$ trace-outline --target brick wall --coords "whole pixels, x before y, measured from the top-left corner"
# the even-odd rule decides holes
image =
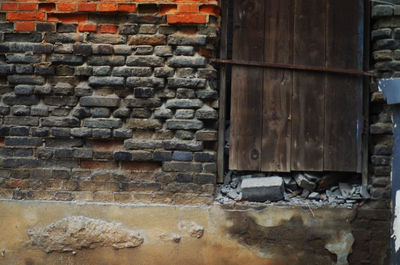
[[[145,1],[141,0],[127,3],[121,1],[99,2],[10,1],[1,3],[0,10],[0,152],[0,198],[138,202],[143,201],[183,203],[212,201],[216,173],[215,151],[217,111],[216,71],[208,60],[216,55],[218,29],[218,1]]]

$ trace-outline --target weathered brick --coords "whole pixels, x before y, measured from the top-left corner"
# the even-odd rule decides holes
[[[151,108],[160,107],[162,103],[160,99],[156,98],[140,99],[133,98],[127,97],[125,100],[127,107],[132,107],[137,108],[146,107]]]
[[[206,80],[205,79],[193,78],[189,79],[185,78],[168,78],[168,86],[171,87],[177,88],[181,87],[190,88],[205,88],[206,82]]]
[[[98,34],[94,33],[90,33],[87,38],[88,43],[89,42],[103,44],[122,44],[126,43],[126,41],[127,37],[123,35],[119,34],[112,34],[102,33]]]
[[[39,103],[39,99],[38,97],[33,95],[29,96],[20,96],[12,95],[8,94],[3,96],[3,102],[8,105],[15,105],[19,104],[28,105],[35,105]]]
[[[218,138],[217,131],[213,130],[201,130],[196,132],[196,140],[201,141],[216,141]]]
[[[152,112],[148,109],[144,108],[133,108],[131,114],[131,118],[150,118],[152,116]]]
[[[191,34],[187,34],[179,33],[179,32],[168,36],[168,44],[173,45],[205,45],[206,43],[206,36],[204,35]]]
[[[127,23],[120,26],[120,28],[119,33],[123,35],[133,35],[138,33],[139,26],[137,25],[139,24]]]
[[[91,107],[90,112],[93,118],[108,118],[110,116],[111,112],[109,108],[102,108],[98,107],[100,108],[92,108]]]
[[[132,35],[129,40],[129,45],[161,45],[166,44],[167,39],[166,38],[164,35],[158,34],[153,35],[141,34],[135,34],[137,35]]]
[[[177,46],[175,51],[176,53],[176,55],[190,56],[194,55],[194,47],[192,46]]]
[[[71,131],[71,135],[77,137],[91,137],[92,133],[92,129],[83,127],[79,127],[81,128],[72,128]]]
[[[193,153],[192,152],[182,151],[175,151],[173,154],[173,160],[182,161],[192,161],[193,157]]]
[[[86,97],[82,97],[80,100],[80,104],[81,106],[92,107],[118,107],[119,105],[120,100],[118,97],[114,96],[103,97],[101,96],[88,96]]]
[[[106,139],[111,137],[111,129],[97,129],[97,128],[92,130],[92,137],[95,138]]]
[[[203,128],[203,122],[202,122],[198,120],[187,120],[169,119],[171,120],[167,120],[167,129],[178,130],[198,130]]]
[[[80,120],[76,118],[68,117],[50,117],[48,118],[44,118],[41,120],[41,124],[42,126],[51,127],[76,127],[80,125]]]
[[[128,56],[126,61],[126,65],[131,66],[145,66],[152,67],[161,66],[164,64],[164,60],[162,57],[154,56]]]
[[[162,78],[172,77],[174,74],[174,68],[170,68],[170,67],[165,66],[163,67],[158,67],[154,68],[154,76],[157,77],[164,77]]]
[[[125,57],[123,56],[92,56],[88,58],[88,63],[89,65],[98,66],[104,65],[109,66],[121,66],[125,64]],[[128,62],[127,65],[129,65]]]
[[[11,108],[11,113],[15,116],[28,116],[30,114],[30,110],[29,106],[20,105],[16,105]]]
[[[110,119],[102,118],[99,118],[95,119],[86,119],[84,120],[82,125],[86,127],[93,128],[118,128],[122,126],[122,121],[119,119]]]
[[[52,43],[64,43],[62,44],[69,43],[81,42],[84,40],[84,36],[83,34],[71,33],[46,33],[46,38],[47,42]]]
[[[36,63],[40,62],[41,58],[40,56],[34,55],[16,54],[7,54],[6,57],[6,62],[9,63],[24,63],[29,64]]]
[[[157,108],[154,112],[154,117],[157,118],[168,119],[173,117],[173,113],[172,110],[168,109],[167,110],[164,106],[163,108]]]
[[[171,100],[167,100],[166,105],[167,108],[182,108],[180,109],[189,108],[199,108],[203,106],[203,102],[201,100],[197,99],[169,99]]]
[[[123,87],[125,82],[123,77],[114,77],[108,76],[104,77],[92,76],[90,77],[89,78],[89,85],[94,86],[92,87],[108,86],[121,87],[122,85]]]
[[[127,86],[130,87],[140,87],[144,86],[151,87],[156,87],[160,88],[164,86],[164,80],[163,78],[149,77],[128,77],[126,81]]]
[[[194,138],[194,133],[192,131],[184,130],[176,130],[175,132],[175,136],[177,139],[188,140],[193,140]]]
[[[132,53],[132,49],[131,46],[127,45],[116,45],[112,48],[114,48],[114,53],[117,55],[129,55]]]
[[[206,65],[206,60],[204,57],[200,57],[196,56],[197,57],[187,56],[175,56],[168,61],[168,65],[172,67],[178,68],[183,67],[205,67]]]
[[[73,150],[69,149],[56,149],[54,152],[54,157],[60,159],[68,158],[72,158],[73,154]]]
[[[202,165],[197,163],[185,162],[177,162],[171,161],[173,162],[163,162],[162,169],[167,172],[201,172],[202,170]]]
[[[172,152],[168,151],[154,151],[153,154],[153,160],[156,161],[171,161],[171,156]]]
[[[131,150],[150,149],[157,149],[162,147],[163,146],[163,142],[160,140],[150,140],[134,139],[124,140],[124,147],[127,149]]]
[[[214,162],[216,159],[216,153],[214,152],[198,152],[194,153],[194,160],[197,162]]]
[[[151,76],[152,72],[152,69],[149,67],[129,67],[124,66],[120,67],[114,67],[112,73],[113,76],[132,77],[130,76],[146,77]]]
[[[93,154],[93,151],[90,149],[86,149],[81,148],[73,150],[73,157],[76,158],[81,158],[85,159],[92,158]]]
[[[179,109],[177,110],[176,110],[175,114],[175,118],[178,119],[192,119],[194,116],[194,110],[190,109]]]
[[[39,138],[29,137],[23,138],[25,137],[6,137],[5,141],[5,145],[8,146],[33,146],[33,147],[42,145],[42,140]]]
[[[69,55],[70,54],[63,55],[57,54],[59,55],[53,55],[48,59],[54,64],[58,64],[77,65],[82,65],[83,61],[83,59],[81,56]]]
[[[51,135],[55,137],[69,137],[70,135],[70,133],[71,129],[67,128],[52,128],[51,131]]]
[[[206,105],[204,105],[204,106],[197,110],[196,111],[196,118],[202,120],[214,120],[218,119],[218,112],[214,109]]]
[[[39,166],[39,162],[37,159],[19,158],[7,158],[9,159],[4,159],[1,164],[5,168],[32,168],[37,167]]]
[[[15,127],[11,127],[9,133],[10,136],[28,136],[30,131],[29,128],[30,127],[21,127],[17,126]]]
[[[26,84],[39,85],[43,85],[45,81],[43,77],[41,76],[23,75],[9,75],[7,78],[9,83],[14,84]]]
[[[131,129],[126,129],[120,128],[122,129],[117,129],[113,130],[113,137],[120,138],[131,138],[133,135],[133,133]]]
[[[198,141],[187,141],[179,140],[181,141],[173,140],[165,140],[164,142],[163,140],[163,145],[164,149],[168,150],[172,150],[191,151],[202,151],[203,149],[203,143]]]
[[[92,48],[90,44],[75,44],[73,47],[73,53],[77,55],[79,55],[88,56],[92,54]]]
[[[37,65],[35,65],[34,73],[37,75],[54,75],[55,73],[55,67],[51,65],[41,64]]]
[[[38,33],[4,33],[4,41],[7,42],[41,42],[42,40],[42,34]]]
[[[132,129],[149,130],[160,129],[162,128],[162,124],[157,120],[153,119],[143,119],[131,118],[133,119],[128,119],[126,122],[126,128]]]
[[[216,180],[216,179],[215,175],[211,174],[206,174],[202,173],[204,174],[196,174],[194,177],[194,181],[195,183],[203,185],[204,184],[215,184]]]

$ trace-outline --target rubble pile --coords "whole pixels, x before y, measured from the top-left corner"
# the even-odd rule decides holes
[[[231,204],[243,202],[265,202],[278,204],[307,205],[321,206],[325,205],[347,207],[351,207],[369,198],[368,188],[363,186],[359,183],[359,179],[355,176],[337,173],[314,174],[308,173],[302,173],[288,174],[281,176],[267,176],[264,174],[242,174],[230,171],[225,175],[225,183],[217,187],[217,193],[215,201],[221,204]]]

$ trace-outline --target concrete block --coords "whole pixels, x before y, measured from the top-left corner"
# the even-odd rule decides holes
[[[280,200],[284,198],[284,183],[282,177],[261,177],[257,178],[249,178],[242,181],[241,187],[243,195],[243,198],[249,201],[261,202],[268,201],[276,201]]]

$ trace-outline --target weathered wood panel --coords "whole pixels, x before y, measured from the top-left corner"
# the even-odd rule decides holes
[[[324,129],[324,102],[325,74],[319,73],[302,72],[298,71],[294,73],[294,83],[292,107],[292,145],[291,170],[320,171],[323,169],[323,151]],[[326,20],[326,0],[295,0],[294,35],[294,64],[316,66],[325,66],[325,42]]]
[[[329,74],[327,77],[327,86],[325,92],[325,128],[324,151],[324,170],[333,171],[356,171],[360,172],[361,145],[362,111],[362,101],[363,97],[362,90],[362,78],[358,77],[341,75]],[[327,30],[327,67],[347,69],[353,69],[362,70],[363,66],[363,3],[359,0],[350,1],[344,0],[328,0]]]
[[[232,83],[231,109],[230,144],[230,169],[239,170],[261,170],[261,151],[262,129],[262,110],[263,76],[263,69],[254,67],[233,66],[232,75],[234,79]],[[253,0],[234,0],[234,18],[233,59],[259,61],[263,61],[264,37],[264,7],[265,1]]]
[[[268,68],[264,68],[263,108],[262,162],[262,171],[271,171],[286,172],[290,171],[291,126],[291,105],[293,82],[293,71]],[[294,0],[267,0],[265,6],[265,36],[264,61],[270,63],[276,63],[293,64],[293,12]]]

